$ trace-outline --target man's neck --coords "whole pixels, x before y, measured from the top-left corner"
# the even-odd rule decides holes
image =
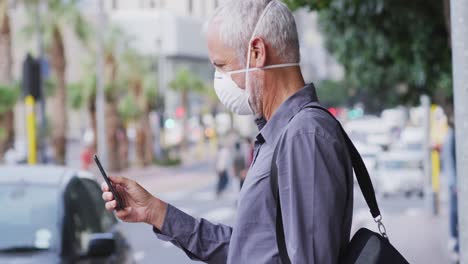
[[[300,67],[291,67],[293,68],[288,68],[273,70],[272,69],[269,76],[267,79],[266,85],[263,96],[263,106],[262,104],[263,115],[266,120],[270,120],[278,108],[291,96],[301,89],[305,84],[304,80],[300,71]]]

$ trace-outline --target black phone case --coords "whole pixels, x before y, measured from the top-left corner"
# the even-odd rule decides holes
[[[101,174],[109,187],[109,188],[113,195],[117,203],[117,205],[116,209],[119,210],[123,209],[123,204],[121,199],[119,195],[115,189],[114,189],[113,185],[109,179],[97,156],[98,155],[94,155],[94,160],[98,167],[101,173]]]

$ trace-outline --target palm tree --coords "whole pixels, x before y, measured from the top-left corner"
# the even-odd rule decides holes
[[[125,130],[125,126],[119,113],[118,104],[123,94],[125,94],[124,85],[122,79],[118,77],[119,66],[121,59],[119,55],[118,45],[120,41],[125,41],[125,37],[119,28],[111,28],[104,34],[104,73],[105,95],[106,105],[105,109],[106,113],[106,137],[108,154],[109,170],[114,171],[118,171],[128,167],[128,147],[127,136]],[[72,107],[79,110],[85,103],[89,114],[92,128],[95,135],[97,135],[97,126],[95,101],[96,99],[96,77],[95,66],[96,64],[95,57],[93,54],[90,61],[84,65],[85,71],[84,77],[79,83],[70,86],[70,90],[71,96],[69,97]],[[95,136],[93,146],[96,150],[97,142],[97,137]]]
[[[66,27],[72,28],[75,35],[80,41],[86,43],[89,35],[89,27],[82,16],[77,6],[78,0],[70,0],[66,1],[60,0],[47,0],[48,11],[47,15],[43,16],[39,28],[41,29],[51,65],[52,66],[54,82],[56,85],[52,101],[53,110],[52,121],[52,140],[54,147],[54,157],[57,164],[65,164],[66,148],[66,141],[68,118],[67,109],[66,70],[67,60],[65,54],[65,48],[63,34]],[[37,26],[35,20],[31,20],[29,24],[23,29],[28,37],[33,37]],[[26,2],[26,6],[33,19],[33,13],[38,1],[31,0]]]
[[[136,121],[136,151],[137,165],[142,166],[148,165],[152,163],[154,158],[153,148],[154,140],[150,124],[149,115],[150,111],[154,109],[157,95],[157,83],[151,72],[149,61],[132,49],[128,49],[123,57],[124,57],[124,68],[123,72],[128,86],[132,92],[131,96],[127,98],[127,106],[131,106],[130,101],[131,99],[134,103],[133,120]]]
[[[181,97],[181,104],[184,110],[185,110],[183,118],[183,133],[182,148],[185,149],[188,143],[188,129],[189,103],[189,96],[190,92],[196,93],[200,93],[204,91],[206,86],[204,84],[199,78],[186,68],[180,68],[176,74],[175,78],[170,82],[169,86],[175,91],[180,93]]]
[[[4,153],[13,144],[14,138],[14,113],[13,108],[16,102],[16,98],[15,89],[13,89],[12,80],[12,67],[13,63],[12,58],[11,33],[10,22],[8,11],[8,1],[1,1],[0,4],[0,76],[0,161]]]

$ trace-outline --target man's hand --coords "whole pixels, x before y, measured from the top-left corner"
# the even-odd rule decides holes
[[[136,182],[127,178],[115,176],[111,176],[109,177],[115,189],[121,197],[124,209],[116,211],[116,216],[120,219],[126,222],[143,222],[152,225],[161,230],[164,220],[166,214],[167,204],[152,195]],[[106,209],[110,211],[115,210],[117,204],[112,194],[109,189],[108,185],[104,182],[101,187],[103,192],[102,197],[106,203]]]

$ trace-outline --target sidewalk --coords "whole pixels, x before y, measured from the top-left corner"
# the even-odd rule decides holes
[[[117,174],[133,179],[150,191],[151,193],[156,194],[171,192],[182,192],[191,190],[206,186],[210,183],[215,181],[216,177],[213,161],[208,160],[203,161],[199,161],[175,167],[163,167],[154,165],[142,168],[131,168],[118,173]]]
[[[411,264],[426,263],[443,264],[447,264],[451,263],[448,252],[448,216],[446,210],[441,210],[440,216],[434,216],[428,213],[423,209],[415,209],[413,208],[399,214],[390,214],[382,212],[384,217],[383,222],[385,225],[390,241]],[[362,217],[356,216],[362,220],[357,219],[353,225],[353,232],[359,227],[364,226],[376,232],[377,232],[377,225],[371,220],[364,220],[364,212]],[[369,219],[368,212],[365,212],[368,219]]]

